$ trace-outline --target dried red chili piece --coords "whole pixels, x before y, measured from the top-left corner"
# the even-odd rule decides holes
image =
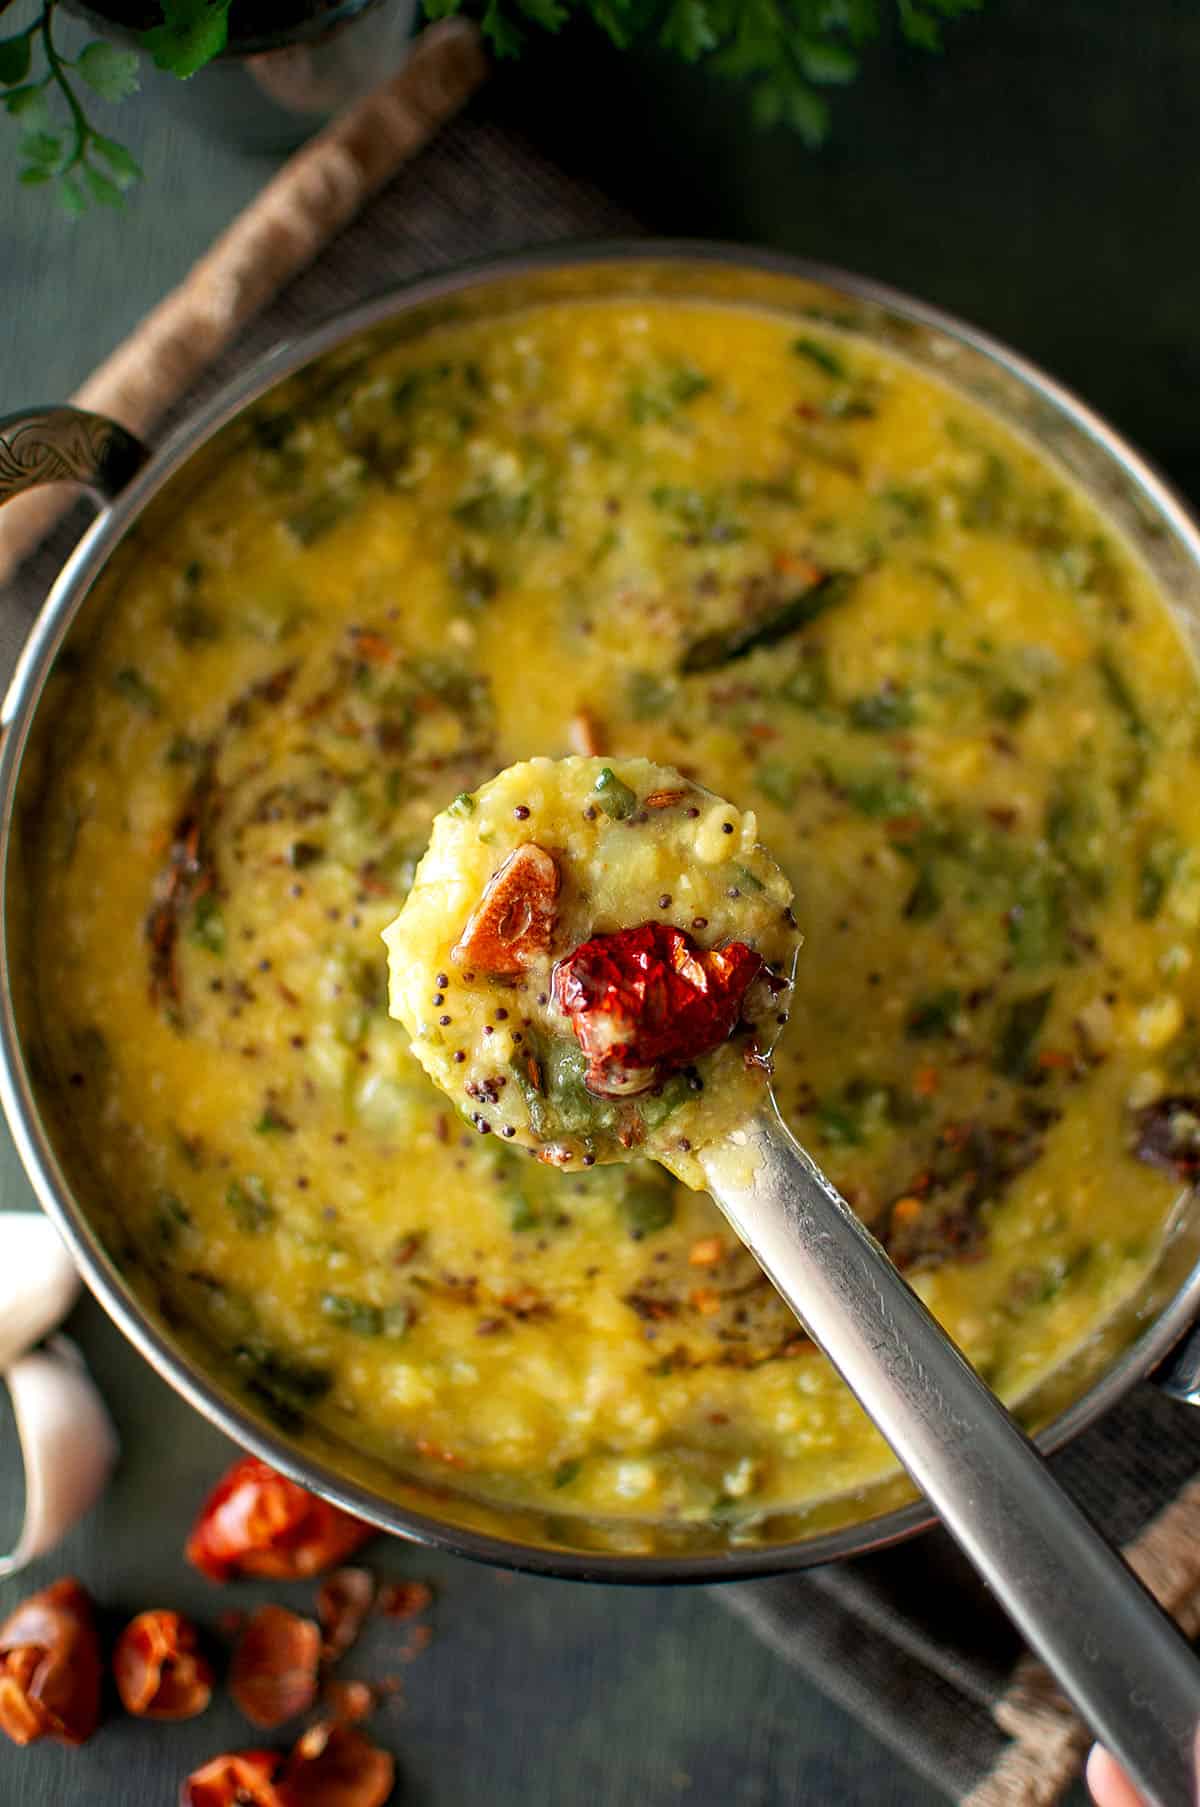
[[[198,1633],[192,1623],[173,1611],[155,1609],[138,1614],[122,1632],[113,1652],[113,1668],[117,1689],[128,1713],[158,1720],[185,1720],[204,1712],[212,1697],[213,1669],[199,1647]]]
[[[429,1608],[433,1599],[433,1591],[425,1582],[401,1580],[387,1584],[379,1593],[379,1610],[386,1616],[406,1621],[416,1617]]]
[[[241,1712],[256,1726],[270,1730],[309,1709],[316,1698],[318,1664],[322,1647],[318,1625],[281,1607],[269,1605],[259,1608],[249,1619],[235,1649],[229,1677],[229,1692]]]
[[[394,1759],[355,1729],[339,1725],[320,1724],[304,1733],[291,1755],[280,1783],[280,1807],[382,1807],[393,1791],[395,1780]]]
[[[319,1498],[256,1458],[247,1457],[235,1463],[212,1491],[198,1517],[185,1547],[188,1560],[212,1580],[224,1581],[237,1574],[281,1579],[313,1576],[345,1559],[374,1534],[372,1528]]]
[[[89,1738],[99,1722],[102,1672],[100,1648],[90,1596],[74,1578],[64,1578],[22,1602],[0,1628],[0,1727],[20,1746],[48,1736],[64,1744],[79,1745]]]
[[[375,1580],[368,1570],[360,1568],[342,1568],[327,1577],[320,1586],[317,1597],[317,1615],[324,1635],[323,1658],[328,1663],[336,1662],[355,1642],[375,1598]]]
[[[327,1683],[322,1692],[322,1703],[334,1722],[347,1725],[359,1723],[369,1717],[377,1705],[376,1690],[366,1682],[359,1680],[334,1680]]]
[[[763,968],[762,958],[742,942],[733,942],[720,949],[702,950],[684,931],[664,923],[653,922],[592,938],[556,965],[553,983],[556,1002],[569,1018],[588,1061],[585,1082],[591,1092],[608,1096],[633,1095],[651,1089],[657,1082],[719,1046],[735,1029],[749,985]]]
[[[554,929],[560,878],[555,858],[532,842],[517,847],[493,874],[451,954],[452,962],[494,975],[517,976],[542,955],[548,954]]]
[[[284,1807],[275,1784],[284,1760],[280,1754],[272,1751],[254,1750],[218,1756],[188,1777],[181,1787],[180,1807]]]

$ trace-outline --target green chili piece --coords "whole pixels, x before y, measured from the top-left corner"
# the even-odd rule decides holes
[[[619,779],[610,767],[604,767],[597,779],[593,792],[601,809],[613,820],[623,820],[630,816],[637,807],[638,801],[636,793]]]

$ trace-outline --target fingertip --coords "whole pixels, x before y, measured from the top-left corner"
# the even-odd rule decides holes
[[[1145,1803],[1115,1759],[1107,1749],[1098,1744],[1091,1747],[1086,1766],[1086,1781],[1096,1807],[1145,1807]]]

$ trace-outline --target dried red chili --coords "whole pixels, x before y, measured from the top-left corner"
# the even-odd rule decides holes
[[[613,1096],[638,1094],[720,1045],[736,1027],[748,987],[764,966],[760,956],[743,943],[733,942],[720,949],[702,950],[684,931],[664,923],[652,922],[593,938],[558,963],[554,972],[554,999],[570,1020],[588,1061],[585,1082],[591,1092]]]
[[[320,1724],[309,1729],[298,1742],[289,1760],[280,1784],[280,1807],[382,1807],[393,1791],[396,1768],[392,1756],[370,1742],[361,1732],[343,1725]]]
[[[319,1498],[256,1458],[246,1457],[234,1464],[208,1497],[185,1546],[188,1560],[212,1580],[224,1581],[237,1574],[283,1579],[313,1576],[345,1559],[374,1534],[372,1528]]]
[[[211,1699],[214,1678],[211,1666],[201,1650],[195,1626],[176,1612],[156,1609],[138,1614],[122,1632],[113,1652],[113,1670],[117,1688],[127,1712],[157,1720],[185,1720],[204,1712]]]
[[[100,1647],[90,1597],[75,1579],[65,1578],[22,1602],[0,1628],[0,1726],[15,1743],[23,1746],[47,1736],[65,1744],[80,1745],[89,1738],[99,1722],[102,1673]]]
[[[317,1594],[317,1615],[324,1635],[323,1658],[328,1663],[336,1662],[355,1642],[375,1598],[375,1580],[368,1570],[357,1568],[343,1568],[334,1572],[323,1581]]]
[[[273,1751],[254,1750],[218,1756],[188,1777],[181,1787],[180,1807],[284,1807],[275,1783],[284,1761],[282,1755]]]
[[[451,954],[452,962],[491,974],[517,976],[538,957],[549,952],[555,923],[560,877],[554,857],[531,841],[516,848],[493,874]]]
[[[229,1678],[229,1692],[241,1712],[257,1727],[271,1729],[309,1709],[316,1697],[318,1665],[322,1648],[318,1625],[281,1607],[269,1605],[259,1608],[247,1622],[234,1652]]]

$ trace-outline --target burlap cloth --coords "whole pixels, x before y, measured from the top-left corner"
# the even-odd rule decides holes
[[[1059,1799],[1078,1774],[1089,1736],[944,1534],[933,1533],[892,1551],[804,1575],[712,1588],[714,1609],[735,1611],[785,1660],[894,1747],[946,1797],[972,1807],[1039,1807]],[[336,310],[428,270],[535,243],[637,233],[639,225],[602,195],[568,180],[510,133],[488,122],[486,97],[407,167],[305,273],[289,285],[172,412],[177,418],[270,346]],[[1060,1478],[1107,1531],[1125,1546],[1140,1574],[1191,1635],[1200,1627],[1200,1416],[1143,1386],[1054,1461]],[[0,601],[0,656],[10,661],[85,518],[77,510],[21,570]]]

